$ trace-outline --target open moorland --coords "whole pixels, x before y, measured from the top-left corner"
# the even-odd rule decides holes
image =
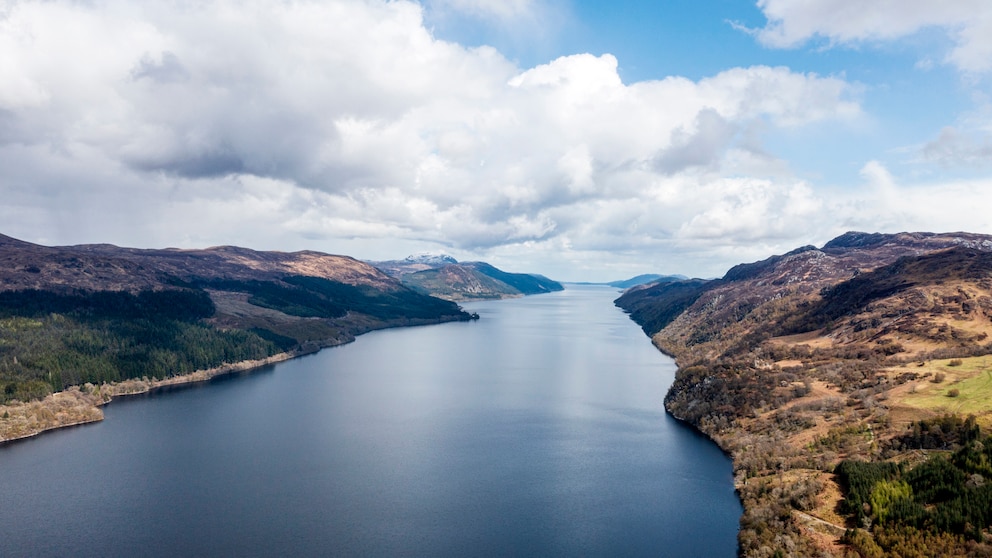
[[[992,401],[992,238],[980,235],[923,233],[890,235],[848,233],[820,248],[806,247],[764,261],[737,266],[717,281],[692,280],[632,289],[616,301],[646,330],[660,350],[675,357],[680,370],[666,401],[667,410],[710,436],[734,458],[736,484],[745,507],[739,539],[744,556],[989,556],[992,497]]]

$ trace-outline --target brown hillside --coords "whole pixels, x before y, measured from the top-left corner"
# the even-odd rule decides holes
[[[693,284],[690,298],[669,285],[626,294],[616,302],[646,322],[655,324],[653,343],[676,358],[680,370],[665,403],[669,411],[707,433],[734,457],[736,479],[745,507],[740,540],[745,556],[764,556],[779,548],[785,556],[836,555],[844,550],[835,544],[844,527],[832,511],[840,496],[831,473],[840,459],[915,459],[912,455],[901,456],[897,439],[912,421],[963,408],[992,425],[992,389],[985,355],[992,352],[992,237],[972,234],[905,233],[893,235],[848,233],[819,248],[807,247],[759,262],[734,267],[720,280]],[[682,310],[672,313],[674,296],[682,296]],[[824,518],[837,527],[822,529]],[[953,387],[956,398],[946,396]]]
[[[228,246],[192,250],[123,248],[107,244],[48,247],[29,243],[0,235],[0,290],[42,289],[63,288],[67,289],[136,291],[165,287],[169,280],[214,279],[247,280],[270,280],[289,275],[314,276],[353,285],[367,285],[379,289],[396,290],[400,284],[372,266],[349,257],[305,251],[291,253],[277,252],[263,252]]]

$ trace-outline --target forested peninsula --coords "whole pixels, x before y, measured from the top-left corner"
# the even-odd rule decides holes
[[[376,329],[474,319],[456,304],[411,289],[372,266],[349,257],[312,252],[262,252],[231,246],[194,250],[144,250],[105,245],[46,247],[0,235],[0,442],[34,435],[44,430],[103,419],[100,406],[113,397],[185,382],[203,381],[214,376],[283,360],[353,340],[356,335]]]
[[[992,556],[992,339],[992,236],[962,233],[940,234],[924,233],[874,234],[851,232],[818,247],[808,246],[763,261],[735,266],[720,279],[665,282],[631,288],[616,301],[678,365],[677,377],[665,401],[667,411],[715,440],[733,458],[735,484],[744,505],[739,534],[740,554],[747,557],[875,556]]]

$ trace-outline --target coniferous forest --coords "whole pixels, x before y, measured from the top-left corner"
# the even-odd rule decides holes
[[[62,294],[47,291],[30,290],[0,292],[0,402],[33,400],[74,385],[97,384],[141,377],[162,378],[217,366],[223,363],[262,358],[284,349],[255,332],[235,329],[223,330],[205,324],[201,320],[214,314],[214,305],[204,291],[184,290],[149,291],[133,294],[125,292],[101,292]]]
[[[870,462],[846,459],[837,466],[836,474],[847,498],[841,502],[841,510],[863,529],[872,528],[874,541],[861,529],[849,529],[843,540],[862,556],[900,555],[910,556],[924,548],[930,556],[970,554],[980,555],[989,548],[977,545],[984,540],[983,532],[992,521],[992,436],[983,436],[973,417],[964,420],[949,415],[938,419],[919,421],[902,441],[923,449],[934,449],[948,438],[955,441],[955,451],[935,453],[914,466],[886,461]],[[919,435],[927,432],[938,432],[937,436]]]
[[[214,280],[186,282],[173,280],[174,288],[138,292],[77,290],[66,292],[33,289],[0,292],[0,403],[34,400],[75,385],[96,384],[139,378],[160,379],[237,362],[261,359],[280,352],[298,349],[304,343],[321,342],[313,336],[328,335],[335,330],[316,327],[315,321],[343,318],[353,312],[383,324],[398,320],[470,319],[456,304],[401,288],[392,292],[354,286],[317,277],[289,276],[277,281]],[[253,307],[275,311],[306,325],[307,335],[294,337],[286,334],[286,328],[257,326],[219,327],[207,320],[218,311],[206,289],[240,295]]]

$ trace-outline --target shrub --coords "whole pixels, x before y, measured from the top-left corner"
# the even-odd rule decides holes
[[[932,380],[933,383],[942,383],[946,377],[944,373],[940,372],[936,372]]]
[[[954,367],[963,365],[963,361],[960,359],[953,359],[949,361],[948,366]]]
[[[958,397],[960,393],[958,389],[955,388],[948,391],[947,396],[953,398]]]

